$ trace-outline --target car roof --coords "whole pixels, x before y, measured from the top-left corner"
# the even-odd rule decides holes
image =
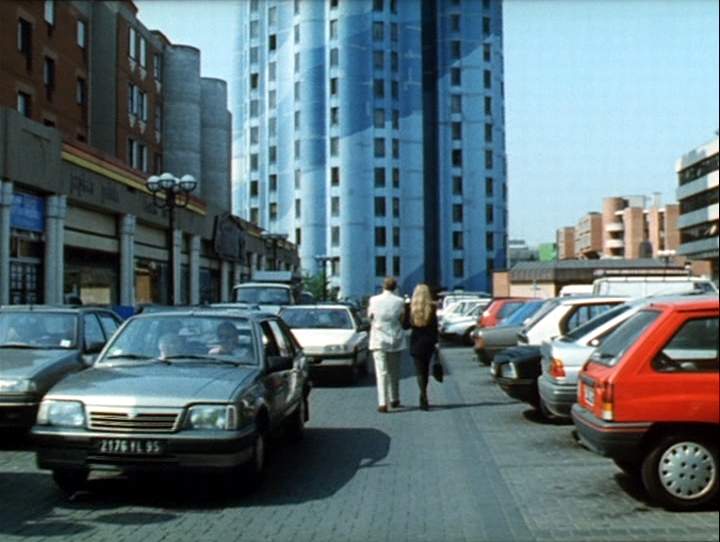
[[[264,311],[256,310],[230,309],[224,309],[209,308],[202,309],[167,311],[158,311],[146,314],[139,314],[133,318],[149,318],[161,316],[186,317],[205,317],[209,316],[214,317],[241,317],[255,321],[263,320],[271,317],[278,318],[275,314]]]
[[[317,304],[313,304],[293,305],[283,306],[281,310],[292,309],[290,310],[299,309],[344,309],[348,310],[354,307],[347,304],[341,303],[319,303]]]
[[[693,297],[689,296],[679,296],[674,299],[669,298],[663,299],[654,299],[649,303],[648,307],[655,307],[663,309],[667,309],[687,311],[720,309],[720,298],[714,295]]]
[[[559,304],[566,305],[589,304],[608,302],[616,302],[621,303],[629,301],[628,296],[604,296],[583,295],[579,296],[570,296],[558,298]]]
[[[4,305],[0,306],[0,311],[5,312],[25,312],[29,311],[46,312],[69,313],[80,312],[97,311],[99,310],[114,313],[110,308],[100,306],[84,305],[49,305],[39,304],[37,305]]]

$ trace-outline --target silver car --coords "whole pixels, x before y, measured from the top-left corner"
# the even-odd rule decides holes
[[[299,439],[308,416],[307,400],[309,389],[304,354],[283,320],[274,315],[254,312],[199,310],[158,313],[137,316],[127,321],[103,350],[94,367],[65,379],[49,391],[41,403],[32,433],[37,445],[37,463],[40,468],[52,470],[55,481],[65,491],[71,493],[83,487],[91,470],[193,471],[234,472],[241,466],[244,476],[237,483],[253,484],[259,480],[265,468],[267,438],[277,430]]]
[[[68,374],[80,371],[88,367],[121,323],[120,317],[112,311],[94,307],[18,306],[0,307],[0,428],[16,428],[29,429],[34,423],[40,400],[50,388]]]

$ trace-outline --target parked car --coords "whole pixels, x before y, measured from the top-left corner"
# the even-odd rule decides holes
[[[508,348],[498,353],[491,363],[490,372],[501,389],[510,397],[530,404],[536,408],[539,404],[539,399],[536,382],[537,378],[535,367],[539,367],[540,361],[540,348],[535,345],[522,345]]]
[[[0,308],[0,427],[12,427],[29,429],[35,421],[40,400],[51,387],[67,375],[87,368],[121,323],[120,317],[112,311],[96,307],[30,306],[15,305]]]
[[[463,314],[458,314],[448,315],[439,326],[439,337],[443,340],[468,344],[472,344],[471,333],[475,328],[484,308],[481,304],[476,304]]]
[[[257,312],[235,313],[224,311],[198,311],[179,311],[135,316],[125,323],[107,345],[92,368],[66,378],[52,388],[41,402],[36,423],[32,430],[36,446],[38,467],[52,470],[55,483],[65,491],[71,493],[83,487],[91,469],[106,469],[153,471],[202,471],[232,475],[241,467],[244,477],[237,479],[237,487],[256,482],[264,472],[268,437],[280,429],[294,439],[300,438],[307,418],[309,387],[305,359],[300,346],[285,323],[275,315]]]
[[[640,476],[648,494],[666,507],[687,510],[703,506],[717,496],[720,467],[718,455],[718,434],[720,427],[720,381],[718,351],[718,322],[720,303],[717,296],[710,298],[653,303],[639,311],[615,330],[593,354],[579,376],[578,401],[572,408],[572,415],[581,443],[598,454],[612,458],[621,469]]]
[[[690,293],[718,293],[718,289],[711,279],[691,276],[659,276],[655,275],[645,276],[636,275],[621,277],[606,277],[595,279],[592,292],[595,295],[619,295],[635,297],[644,297],[652,295],[666,295]]]
[[[510,297],[501,297],[499,298],[494,298],[488,305],[482,313],[480,318],[477,323],[477,327],[487,328],[494,327],[499,324],[502,320],[506,319],[527,302],[530,298]]]
[[[301,305],[281,309],[280,316],[287,324],[303,349],[306,356],[311,376],[318,374],[323,370],[341,368],[346,370],[349,382],[356,382],[360,374],[367,374],[369,361],[368,336],[369,328],[350,307],[343,305]]]
[[[476,328],[471,334],[475,353],[479,362],[488,366],[498,352],[517,344],[517,337],[523,326],[531,321],[542,311],[548,310],[554,306],[554,300],[545,301],[537,300],[527,302],[509,317],[502,321],[500,325],[492,328]]]
[[[490,294],[483,292],[455,291],[453,292],[441,292],[438,302],[437,313],[438,320],[441,321],[445,313],[448,308],[459,301],[469,300],[474,301],[481,300],[487,303],[489,303],[491,299]]]
[[[490,300],[476,298],[474,299],[466,299],[458,301],[447,306],[442,316],[443,317],[438,317],[438,323],[439,327],[443,323],[448,323],[460,318],[464,318],[469,312],[477,307],[484,308]]]

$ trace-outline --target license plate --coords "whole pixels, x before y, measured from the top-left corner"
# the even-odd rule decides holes
[[[162,442],[157,440],[123,439],[99,439],[96,443],[96,451],[101,454],[120,455],[149,456],[162,455],[164,452],[164,447]]]
[[[595,397],[595,392],[594,387],[593,387],[586,384],[583,386],[584,394],[584,398],[586,402],[589,406],[593,406],[594,405]]]

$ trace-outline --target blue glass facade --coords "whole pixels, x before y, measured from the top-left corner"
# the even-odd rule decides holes
[[[374,293],[386,274],[399,277],[402,291],[408,291],[423,279],[439,286],[489,289],[488,267],[504,268],[506,227],[504,130],[503,125],[501,3],[478,0],[417,1],[413,0],[332,0],[250,1],[243,3],[236,59],[234,130],[234,206],[237,213],[271,231],[288,234],[290,240],[298,242],[302,268],[310,273],[319,272],[317,255],[335,258],[329,268],[331,284],[340,288],[341,295],[360,296]]]

